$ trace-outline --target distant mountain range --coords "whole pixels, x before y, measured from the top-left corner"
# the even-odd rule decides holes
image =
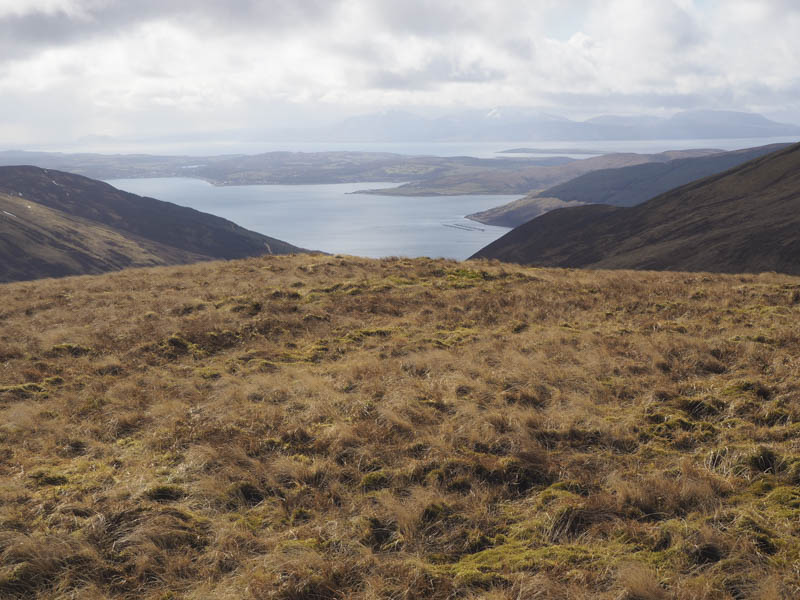
[[[720,152],[704,156],[695,156],[623,167],[594,170],[542,191],[533,193],[507,204],[467,216],[473,220],[487,224],[510,227],[516,227],[553,209],[588,204],[606,204],[614,206],[634,206],[667,191],[699,179],[722,172],[756,158],[788,146],[788,144],[774,144],[765,146],[726,152]]]
[[[599,204],[556,210],[521,225],[478,252],[474,256],[539,266],[735,272],[753,272],[774,271],[800,275],[800,144],[796,144],[744,164],[725,172],[675,189],[634,207],[625,208]]]
[[[245,229],[224,219],[174,204],[123,192],[105,183],[74,174],[28,166],[0,167],[0,282],[105,272],[122,268],[178,264],[217,259],[230,259],[269,254],[283,254],[304,251],[295,246]]]
[[[271,141],[406,142],[553,141],[626,140],[744,138],[800,135],[800,126],[776,122],[754,113],[703,110],[680,112],[670,117],[605,115],[582,121],[571,120],[560,116],[516,108],[498,108],[488,111],[473,110],[432,118],[396,110],[350,118],[327,128],[273,132],[266,134]]]

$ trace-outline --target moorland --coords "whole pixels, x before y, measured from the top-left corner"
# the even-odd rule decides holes
[[[800,279],[791,276],[538,269],[498,263],[305,255],[275,256],[0,285],[0,597],[27,599],[367,599],[524,598],[676,600],[788,599],[800,596],[800,376]]]

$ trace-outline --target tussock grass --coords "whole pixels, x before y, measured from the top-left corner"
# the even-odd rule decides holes
[[[266,598],[289,600],[401,598],[531,598],[684,599],[795,598],[800,596],[800,353],[798,279],[787,276],[545,270],[479,262],[305,256],[275,257],[2,285],[0,293],[0,598]]]

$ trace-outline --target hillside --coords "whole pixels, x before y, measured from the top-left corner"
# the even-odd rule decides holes
[[[546,214],[518,227],[478,252],[475,256],[529,264],[570,267],[614,268],[731,272],[751,272],[772,271],[800,274],[800,143],[749,162],[734,169],[673,190],[635,207],[621,208],[598,205],[560,209]]]
[[[194,262],[208,258],[144,239],[129,236],[94,222],[67,214],[19,197],[0,193],[0,280],[5,282],[82,273],[93,274],[135,266],[153,266]]]
[[[780,275],[738,275],[534,269],[483,261],[370,260],[302,254],[0,285],[0,597],[12,599],[254,599],[294,600],[403,598],[408,600],[557,598],[575,600],[674,600],[789,599],[800,597],[800,427],[800,336],[800,278]]]
[[[202,260],[239,258],[269,253],[282,254],[301,250],[289,244],[245,229],[227,220],[177,205],[120,191],[105,183],[77,175],[32,167],[0,167],[0,282],[77,274],[97,273],[129,267],[177,264]]]
[[[543,191],[535,193],[505,205],[470,215],[470,219],[487,224],[511,227],[516,227],[555,208],[588,204],[606,204],[614,206],[634,206],[670,190],[699,179],[723,172],[751,160],[778,150],[789,144],[773,144],[767,146],[672,160],[665,162],[655,162],[619,168],[595,170]]]

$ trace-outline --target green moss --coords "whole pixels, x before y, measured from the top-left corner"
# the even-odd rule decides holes
[[[705,442],[710,442],[717,438],[719,434],[718,430],[713,424],[706,422],[700,422],[699,425],[699,431],[697,437],[700,441]]]
[[[392,332],[390,329],[382,328],[376,328],[374,329],[360,329],[349,332],[343,339],[349,341],[359,342],[368,337],[378,337],[385,338],[390,336]]]
[[[797,510],[795,509],[800,509],[800,490],[796,487],[784,486],[780,486],[771,491],[765,500],[769,503],[775,504],[782,507]]]
[[[778,552],[779,537],[773,530],[764,523],[752,516],[746,515],[737,520],[736,527],[737,531],[750,538],[759,551],[765,554],[772,555]]]
[[[487,271],[477,271],[472,269],[462,268],[458,268],[448,272],[447,278],[454,281],[463,280],[480,281],[494,279]]]
[[[788,481],[794,485],[800,485],[800,460],[795,459],[788,465],[787,472],[787,477]]]
[[[511,573],[526,570],[533,570],[537,565],[536,560],[537,556],[536,551],[520,541],[512,540],[497,547],[489,548],[473,554],[462,557],[454,566],[454,573],[457,577],[462,572],[472,573],[476,572],[481,573]]]
[[[775,482],[773,478],[766,476],[768,477],[761,477],[757,479],[749,486],[748,491],[756,496],[764,496],[775,488]]]
[[[769,427],[773,427],[786,424],[791,421],[792,417],[791,413],[789,411],[779,408],[770,408],[755,416],[753,420],[758,425]]]
[[[313,513],[309,510],[301,507],[297,507],[292,513],[290,517],[290,523],[294,525],[307,522],[313,518]]]
[[[655,415],[650,417],[650,421],[662,419],[664,420],[649,428],[649,432],[659,437],[672,439],[676,433],[682,431],[686,432],[695,430],[696,426],[693,422],[681,416],[673,415]]]
[[[471,327],[459,327],[449,330],[441,330],[437,332],[434,338],[426,341],[431,341],[436,347],[445,348],[451,348],[476,339],[478,333],[476,329]]]
[[[280,362],[291,363],[315,363],[319,362],[331,352],[331,346],[329,340],[320,340],[298,351],[288,351],[283,353],[280,357]]]
[[[0,386],[0,394],[6,394],[14,398],[21,399],[26,399],[45,394],[45,388],[40,384],[31,382],[22,384],[7,386]]]
[[[58,486],[67,484],[69,480],[66,476],[44,470],[39,470],[30,474],[30,478],[34,480],[38,486]]]
[[[436,502],[428,505],[424,508],[420,516],[420,522],[428,524],[433,523],[447,519],[456,512],[455,508],[451,505],[441,502]]]
[[[747,457],[747,465],[754,471],[768,473],[776,473],[782,469],[785,465],[781,456],[769,447],[761,446]]]
[[[195,357],[200,357],[205,356],[205,352],[195,344],[190,342],[178,334],[174,334],[165,339],[159,346],[160,350],[169,358],[176,358],[183,355],[191,354]]]
[[[458,582],[467,585],[482,586],[493,583],[515,573],[548,569],[563,570],[579,568],[588,564],[599,566],[605,562],[606,566],[614,562],[613,556],[604,556],[596,551],[580,545],[550,545],[534,549],[524,542],[512,539],[503,544],[461,557],[458,562],[445,568]]]
[[[78,357],[83,356],[92,352],[91,348],[77,344],[67,343],[63,343],[52,346],[46,355],[53,357],[62,356],[67,356]]]
[[[415,279],[407,277],[391,276],[386,279],[394,286],[398,287],[402,287],[414,285],[419,282]]]
[[[276,372],[281,368],[275,362],[268,360],[262,359],[251,363],[253,368],[258,371],[265,373],[272,373]]]
[[[182,487],[174,485],[165,484],[154,486],[146,490],[144,494],[145,497],[153,501],[160,502],[170,502],[179,500],[185,496],[185,492]]]
[[[365,491],[371,491],[384,488],[388,486],[391,479],[389,474],[384,471],[380,470],[374,472],[368,473],[361,478],[360,487]]]
[[[589,491],[585,486],[578,482],[570,480],[564,480],[552,484],[548,489],[552,490],[565,491],[577,495],[588,495]]]
[[[229,514],[230,521],[236,526],[251,533],[258,534],[266,529],[276,520],[273,507],[263,505],[249,510],[245,513],[233,513]]]
[[[455,584],[460,587],[465,587],[483,589],[489,589],[493,587],[505,587],[509,584],[509,580],[502,575],[491,571],[485,572],[467,567],[463,567],[453,574]]]
[[[772,394],[772,390],[761,382],[749,380],[741,380],[723,389],[722,394],[729,397],[746,396],[755,396],[762,399],[769,399]]]
[[[202,378],[210,380],[217,379],[221,378],[221,373],[214,369],[207,367],[196,369],[194,372]]]

